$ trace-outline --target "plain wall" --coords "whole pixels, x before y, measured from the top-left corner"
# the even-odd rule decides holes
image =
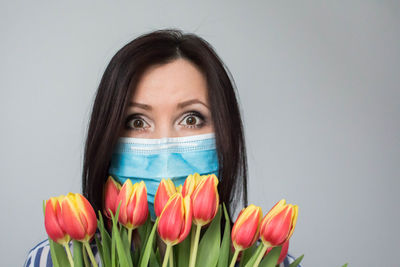
[[[394,1],[230,1],[116,1],[112,3],[100,2],[2,1],[0,5],[0,80],[0,118],[2,123],[0,135],[1,207],[1,266],[21,266],[25,260],[28,250],[46,237],[43,221],[42,201],[52,196],[80,191],[83,147],[87,124],[96,88],[111,57],[125,44],[140,34],[161,28],[176,27],[199,35],[211,43],[233,75],[238,91],[245,127],[249,161],[249,202],[263,207],[265,213],[282,197],[299,206],[299,217],[289,250],[295,256],[305,255],[302,266],[340,266],[347,261],[352,266],[398,266],[399,224],[400,103],[399,77],[400,61],[400,4]]]

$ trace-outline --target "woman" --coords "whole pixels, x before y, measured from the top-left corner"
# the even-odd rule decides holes
[[[150,210],[153,215],[153,198],[160,179],[164,177],[172,178],[176,185],[181,184],[187,175],[196,172],[203,174],[214,172],[219,179],[219,192],[221,202],[226,202],[229,214],[236,209],[240,200],[245,207],[247,203],[247,160],[242,123],[232,79],[228,74],[229,72],[211,46],[203,39],[193,34],[186,34],[174,29],[164,29],[145,34],[133,40],[118,51],[107,67],[100,83],[94,103],[89,125],[85,149],[82,182],[83,192],[95,210],[102,210],[103,186],[109,174],[121,182],[127,179],[142,179],[146,182]],[[48,242],[44,242],[31,250],[25,266],[45,266],[50,259],[48,247]],[[287,256],[286,262],[293,261],[293,257]]]

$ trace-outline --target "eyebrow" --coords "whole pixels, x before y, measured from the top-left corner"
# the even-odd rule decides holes
[[[130,107],[136,106],[145,110],[152,110],[152,107],[150,105],[134,102],[130,102],[129,104],[129,108]]]
[[[182,102],[177,105],[178,108],[181,109],[189,105],[194,104],[200,104],[204,106],[209,109],[209,108],[206,104],[201,101],[197,99],[192,99],[190,100],[189,100]]]
[[[187,106],[194,104],[200,104],[204,106],[209,109],[209,108],[206,104],[201,101],[197,99],[192,99],[185,101],[180,103],[179,102],[177,106],[180,110],[181,109]],[[152,108],[150,105],[134,102],[130,102],[129,105],[129,107],[136,106],[145,110],[152,110]]]

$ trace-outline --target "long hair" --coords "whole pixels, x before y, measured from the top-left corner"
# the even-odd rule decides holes
[[[108,170],[113,149],[117,141],[120,130],[123,124],[126,109],[140,79],[145,70],[151,66],[168,63],[179,58],[185,59],[196,65],[206,78],[212,119],[214,127],[219,164],[220,168],[218,177],[220,181],[218,188],[220,196],[220,201],[226,204],[230,217],[240,200],[245,207],[247,203],[247,162],[243,128],[232,76],[229,71],[208,42],[195,34],[185,33],[177,29],[163,29],[141,35],[124,46],[114,55],[107,67],[101,79],[94,102],[88,129],[84,152],[82,180],[82,191],[96,210],[101,210],[103,206],[103,187],[108,175]]]

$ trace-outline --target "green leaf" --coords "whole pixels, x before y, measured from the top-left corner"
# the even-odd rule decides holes
[[[250,258],[246,264],[245,267],[253,267],[254,264],[258,256],[262,251],[263,247],[263,243],[260,243],[257,248],[255,252]]]
[[[225,220],[225,224],[224,233],[221,245],[218,262],[218,267],[224,267],[228,266],[229,262],[229,256],[231,248],[230,246],[231,242],[231,235],[230,237],[231,232],[230,219],[228,213],[226,209],[225,203],[222,203],[224,214]]]
[[[160,256],[158,246],[157,249],[155,253],[154,254],[154,250],[151,250],[149,266],[152,267],[160,267],[161,265]]]
[[[272,249],[266,256],[265,256],[261,262],[260,261],[259,267],[275,267],[277,264],[280,254],[281,250],[282,250],[282,246],[278,246],[273,248]]]
[[[158,223],[158,217],[156,221],[154,224],[151,232],[148,238],[148,240],[144,248],[144,250],[141,258],[139,264],[140,267],[147,267],[149,262],[150,256],[153,249],[153,243],[155,239],[155,234]]]
[[[252,246],[242,252],[242,254],[240,262],[240,267],[244,267],[245,265],[256,252],[257,248],[256,244],[255,242]]]
[[[221,210],[221,206],[219,206],[218,212],[206,231],[203,236],[199,244],[196,262],[196,266],[201,267],[205,266],[212,267],[216,266],[219,257],[220,245],[221,236],[220,231]]]
[[[84,266],[82,250],[82,243],[78,241],[74,240],[73,241],[73,255],[74,267],[82,267]]]
[[[139,234],[141,242],[140,243],[141,248],[143,248],[151,232],[152,228],[152,224],[151,220],[150,215],[149,215],[146,221],[142,226],[138,227],[137,231]]]
[[[348,263],[346,263],[341,267],[347,267],[348,265]],[[302,256],[303,256],[303,255],[302,254]]]
[[[176,245],[174,250],[175,252],[175,258],[177,261],[177,267],[186,267],[189,265],[190,249],[191,239],[189,234],[182,242]]]
[[[132,265],[131,256],[126,254],[126,249],[125,249],[123,241],[121,237],[120,232],[118,229],[117,220],[119,212],[120,205],[119,203],[117,211],[115,217],[111,214],[113,225],[112,230],[112,234],[114,238],[115,236],[115,244],[119,262],[122,266],[131,267]]]
[[[111,242],[112,240],[111,249],[111,259],[112,267],[114,267],[118,266],[116,256],[116,242],[115,237],[116,236],[112,235],[112,239]]]
[[[111,265],[111,243],[112,241],[110,236],[105,227],[102,215],[100,211],[98,211],[99,215],[98,226],[100,233],[101,237],[102,249],[103,256],[102,254],[102,262],[105,267],[110,267]]]
[[[98,248],[98,253],[99,251],[101,261],[103,265],[104,265],[107,267],[107,265],[105,265],[104,259],[103,247],[101,243],[101,242],[95,234],[94,236],[95,240],[97,248]]]
[[[45,210],[46,204],[46,200],[43,200],[43,205],[42,203],[43,210],[43,214],[45,217]]]
[[[132,259],[131,248],[129,242],[128,236],[129,234],[129,230],[123,226],[122,225],[120,233],[124,249],[128,259],[129,260],[131,265],[133,265]]]
[[[83,245],[82,247],[82,251],[84,263],[85,267],[89,267],[89,263],[90,265],[89,261],[88,254],[86,249]]]
[[[160,264],[157,259],[156,255],[153,250],[152,248],[151,250],[149,264],[150,267],[160,267]]]
[[[63,246],[55,242],[50,238],[48,238],[50,245],[50,250],[53,263],[54,266],[70,266],[66,252]]]
[[[146,222],[143,226],[138,228],[139,235],[141,240],[140,248],[140,252],[139,263],[142,261],[144,250],[149,239],[150,234],[153,228],[154,223],[151,220],[149,215],[147,222],[146,220]]]
[[[304,256],[304,254],[302,255],[295,260],[294,262],[289,265],[289,267],[297,267],[300,263],[302,260]],[[347,263],[343,266],[341,267],[347,267]]]

